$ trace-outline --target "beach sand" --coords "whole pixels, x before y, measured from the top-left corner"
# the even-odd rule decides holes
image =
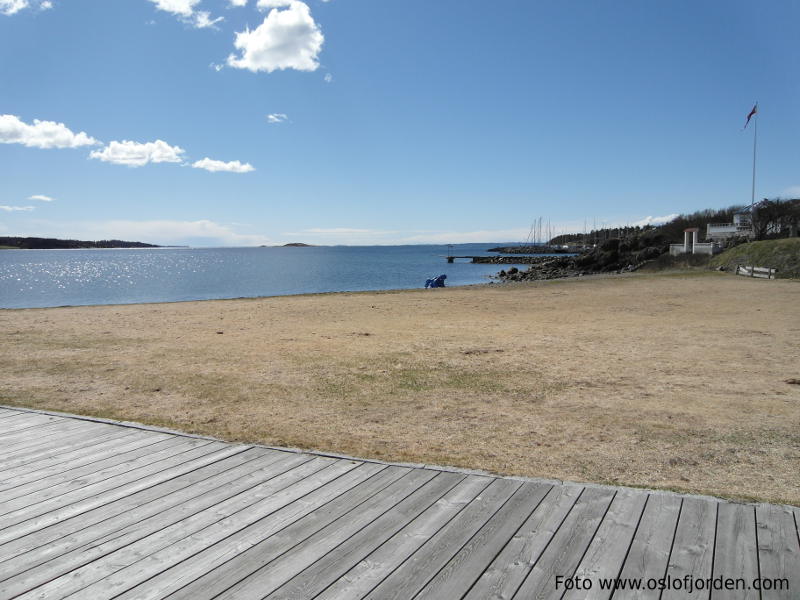
[[[496,473],[663,488],[800,505],[800,387],[786,382],[800,375],[800,282],[756,280],[724,274],[708,273],[691,275],[639,275],[417,291],[333,294],[218,301],[0,311],[0,403],[144,422],[227,439],[320,450],[392,461],[423,462],[488,470]]]

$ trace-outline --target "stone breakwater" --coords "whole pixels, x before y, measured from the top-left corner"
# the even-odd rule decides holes
[[[540,280],[573,277],[601,273],[621,273],[634,271],[662,254],[665,249],[656,247],[650,247],[636,251],[622,251],[618,248],[610,245],[576,256],[559,256],[531,257],[530,267],[523,271],[513,267],[507,271],[503,270],[498,273],[497,277],[504,281],[515,281]]]
[[[515,256],[477,256],[471,257],[471,262],[481,264],[503,264],[510,265],[533,264],[537,264],[545,258],[551,258],[553,257],[535,256],[526,256],[519,255]]]

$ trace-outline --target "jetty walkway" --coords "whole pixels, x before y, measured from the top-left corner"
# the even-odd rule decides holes
[[[230,443],[150,427],[13,408],[0,408],[0,598],[143,599],[424,599],[639,598],[800,599],[800,508],[763,504],[740,504],[711,498],[625,488],[506,477],[421,465],[398,465],[300,451]],[[604,589],[604,578],[617,578],[643,589]],[[689,592],[687,585],[710,585],[724,588]]]

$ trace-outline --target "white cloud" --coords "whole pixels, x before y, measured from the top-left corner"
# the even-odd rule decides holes
[[[28,0],[0,0],[0,12],[6,15],[13,15],[20,11],[29,6]]]
[[[36,208],[32,206],[6,206],[0,205],[0,210],[7,212],[24,211],[32,211]]]
[[[157,9],[184,17],[191,17],[194,12],[194,8],[201,0],[150,0],[154,5],[155,3]]]
[[[791,198],[800,198],[800,185],[796,186],[792,186],[784,190],[781,194],[782,197]]]
[[[184,22],[189,24],[198,29],[207,28],[213,28],[219,22],[224,20],[224,17],[212,18],[208,11],[195,11],[195,7],[199,4],[200,0],[150,0],[156,7],[159,10],[171,13],[181,18]]]
[[[32,6],[36,6],[41,10],[47,10],[53,8],[53,4],[51,0],[34,0],[34,3],[29,0],[0,0],[0,13],[9,16],[13,15],[23,10]]]
[[[73,148],[90,145],[94,145],[101,142],[89,136],[84,132],[74,133],[62,123],[35,119],[32,125],[24,122],[14,115],[5,114],[0,116],[0,143],[18,143],[29,147],[44,148]]]
[[[365,234],[386,235],[396,233],[391,231],[370,229],[350,228],[311,228],[303,231],[304,233],[321,234],[334,234],[338,235],[359,234]]]
[[[243,7],[247,5],[248,0],[228,0],[231,7]]]
[[[267,121],[272,124],[277,123],[281,123],[287,121],[288,118],[286,114],[280,113],[274,113],[267,115]]]
[[[272,72],[276,70],[293,69],[304,71],[315,71],[319,65],[317,58],[325,38],[311,15],[308,5],[297,0],[279,3],[286,9],[272,8],[264,22],[255,29],[236,33],[234,47],[242,53],[239,57],[232,53],[227,60],[227,64],[233,68],[247,69],[253,72]],[[269,0],[263,5],[267,7],[272,6],[277,0]],[[266,0],[259,0],[260,7]]]
[[[194,19],[193,23],[196,28],[200,29],[209,27],[214,28],[217,23],[223,21],[225,17],[219,17],[215,19],[211,19],[209,11],[199,11],[194,14]]]
[[[66,225],[70,228],[70,235],[86,236],[93,239],[105,239],[112,238],[146,242],[164,245],[204,245],[247,246],[269,244],[269,239],[263,235],[238,233],[228,226],[209,220],[185,221],[167,220],[134,221],[124,220]]]
[[[105,148],[91,152],[90,158],[94,158],[107,162],[137,167],[151,163],[177,163],[182,161],[184,150],[177,146],[171,146],[160,139],[154,142],[142,143],[124,140],[122,142],[116,141],[110,142]]]
[[[221,172],[244,173],[250,172],[255,170],[251,164],[247,163],[241,163],[239,160],[227,162],[211,159],[207,157],[195,162],[191,166],[194,168],[198,168],[213,172]]]
[[[274,8],[282,8],[290,6],[293,0],[258,0],[256,5],[258,9],[263,11]]]
[[[29,200],[33,200],[47,202],[51,202],[55,199],[46,195],[42,195],[36,194],[38,195],[33,195],[28,197],[27,199]]]
[[[633,226],[638,226],[643,227],[649,225],[660,225],[671,221],[680,215],[677,213],[669,214],[669,215],[653,217],[654,216],[648,216],[642,219],[631,224]]]

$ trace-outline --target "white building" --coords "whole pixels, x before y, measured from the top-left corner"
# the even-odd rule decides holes
[[[751,240],[755,235],[752,224],[752,218],[749,212],[733,214],[733,223],[716,223],[707,225],[707,233],[706,238],[714,242],[719,242],[727,240],[733,237],[745,237]]]
[[[670,244],[670,255],[675,256],[683,254],[703,254],[712,255],[720,251],[720,247],[717,242],[703,243],[698,242],[699,228],[696,227],[692,228],[688,228],[684,230],[684,244]]]

